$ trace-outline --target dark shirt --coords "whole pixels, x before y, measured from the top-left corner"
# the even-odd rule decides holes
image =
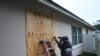
[[[65,51],[65,49],[70,48],[72,49],[72,45],[71,44],[67,39],[66,42],[60,43],[62,42],[58,42],[58,47],[60,48],[61,52],[61,56],[72,56],[72,51],[68,52]]]

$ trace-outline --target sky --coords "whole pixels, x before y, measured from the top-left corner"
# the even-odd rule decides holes
[[[52,0],[58,4],[71,12],[81,18],[87,22],[92,25],[94,25],[94,23],[98,20],[100,20],[100,0]]]

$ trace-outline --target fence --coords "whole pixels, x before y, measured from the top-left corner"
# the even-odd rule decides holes
[[[85,39],[83,39],[84,45],[84,51],[90,53],[94,53],[95,51],[95,39],[94,35],[90,34],[86,34],[86,36],[85,34],[83,38]]]
[[[95,41],[96,39],[96,46],[95,44],[96,48],[96,52],[97,56],[100,56],[100,31],[96,31],[95,38],[96,36]]]

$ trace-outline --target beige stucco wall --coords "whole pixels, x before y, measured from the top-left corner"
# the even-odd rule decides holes
[[[80,55],[83,51],[83,45],[81,45],[76,48],[74,48],[72,52],[73,52],[73,56],[75,56]]]
[[[86,34],[86,29],[84,28],[82,28],[82,33],[83,35]]]
[[[56,23],[58,36],[68,36],[71,43],[72,39],[71,41],[72,38],[71,37],[71,25],[66,22],[62,21],[64,20],[60,21],[56,19]],[[61,55],[60,52],[59,48],[55,51],[58,53],[55,53],[59,56]]]
[[[68,36],[71,43],[72,40],[71,35],[71,25],[66,22],[62,22],[58,21],[56,22],[57,28],[58,36]]]

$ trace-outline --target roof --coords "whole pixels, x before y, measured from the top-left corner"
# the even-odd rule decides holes
[[[63,14],[67,15],[80,22],[93,29],[94,31],[95,29],[93,26],[82,19],[71,12],[57,4],[51,0],[40,0],[38,1],[48,6],[53,8],[58,11],[62,12]]]

